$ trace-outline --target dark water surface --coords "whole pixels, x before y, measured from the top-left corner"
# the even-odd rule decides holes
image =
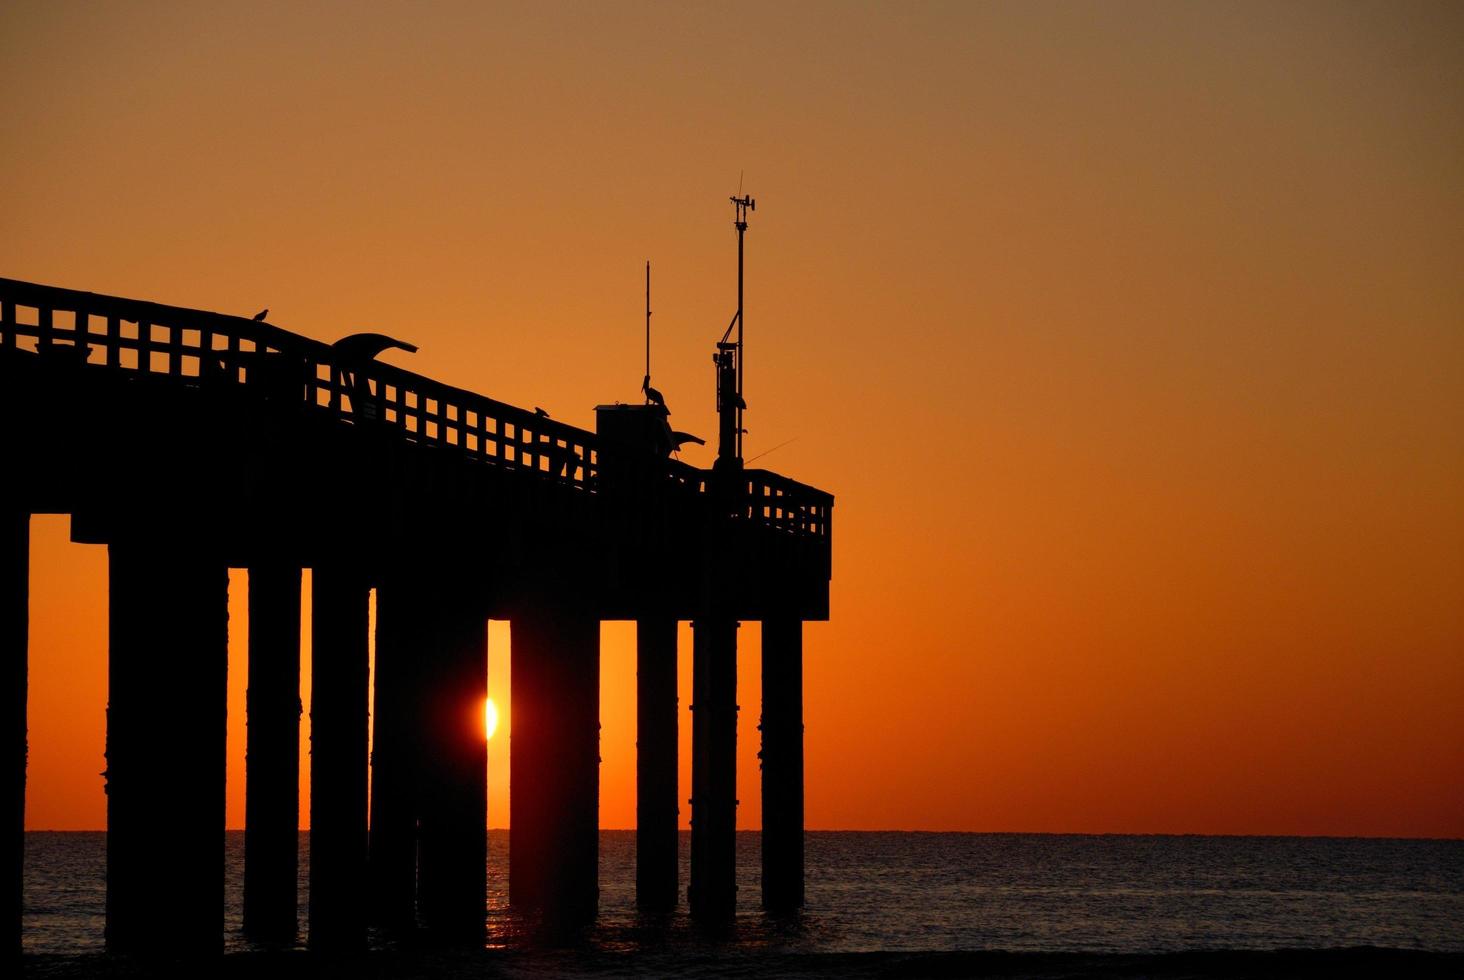
[[[759,834],[738,834],[740,892],[734,945],[741,949],[801,953],[1006,949],[1015,951],[1148,953],[1190,949],[1252,949],[1372,946],[1464,951],[1464,841],[1347,839],[812,832],[807,838],[807,912],[794,924],[771,923],[759,913]],[[105,833],[27,833],[25,949],[35,953],[83,953],[102,949]],[[601,915],[586,941],[608,952],[705,944],[681,912],[667,920],[645,920],[634,912],[634,833],[604,830],[601,835]],[[514,945],[518,929],[507,909],[507,831],[489,834],[489,945]],[[229,832],[225,842],[227,889],[222,925],[229,950],[250,949],[239,936],[243,833]],[[300,910],[307,908],[308,836],[302,833]],[[687,879],[689,836],[681,835],[682,886]],[[168,875],[168,855],[161,855],[157,873]]]

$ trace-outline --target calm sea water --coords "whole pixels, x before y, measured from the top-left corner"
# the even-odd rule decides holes
[[[1328,947],[1366,945],[1464,951],[1464,841],[1342,839],[811,832],[807,838],[807,912],[793,925],[769,923],[758,911],[758,834],[739,833],[739,913],[734,942],[743,946],[813,952],[891,950],[1007,950],[1148,952],[1200,948]],[[25,947],[31,952],[83,952],[102,948],[105,851],[104,833],[27,833]],[[634,833],[607,830],[601,834],[601,916],[587,941],[605,948],[704,943],[682,913],[664,921],[643,921],[634,910]],[[507,910],[507,832],[489,834],[490,945],[512,944],[516,925]],[[227,892],[222,926],[229,949],[249,948],[239,936],[242,833],[226,834]],[[305,908],[308,838],[302,834],[300,908]],[[682,834],[682,883],[686,882],[689,836]]]

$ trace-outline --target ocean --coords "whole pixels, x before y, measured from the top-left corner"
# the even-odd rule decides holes
[[[807,839],[807,910],[791,924],[768,921],[759,911],[759,834],[739,833],[739,910],[732,942],[737,948],[795,954],[971,950],[1148,954],[1184,950],[1379,947],[1464,952],[1464,841],[1244,837],[1106,836],[884,832],[809,832]],[[24,949],[31,953],[86,953],[103,949],[105,833],[29,832],[26,837]],[[706,941],[681,911],[668,919],[645,920],[634,911],[634,832],[601,831],[601,914],[584,942],[608,952],[691,946]],[[507,832],[490,832],[488,946],[512,947],[519,932],[507,907]],[[239,934],[243,832],[225,834],[226,892],[221,920],[226,950],[252,949]],[[308,834],[301,834],[301,936],[307,904]],[[682,888],[687,880],[689,835],[681,834]]]

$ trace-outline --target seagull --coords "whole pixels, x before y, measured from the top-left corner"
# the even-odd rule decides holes
[[[256,322],[263,322],[269,313],[269,309],[265,308],[255,315],[252,319]]]
[[[703,446],[706,444],[704,440],[692,434],[673,430],[672,435],[673,451],[679,451],[682,446],[688,442]]]
[[[549,413],[541,407],[535,406],[534,409],[536,416],[543,418],[550,418]]]

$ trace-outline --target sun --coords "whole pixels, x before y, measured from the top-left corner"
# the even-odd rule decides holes
[[[485,699],[485,707],[484,714],[486,738],[490,739],[494,736],[498,723],[498,710],[492,698]]]

